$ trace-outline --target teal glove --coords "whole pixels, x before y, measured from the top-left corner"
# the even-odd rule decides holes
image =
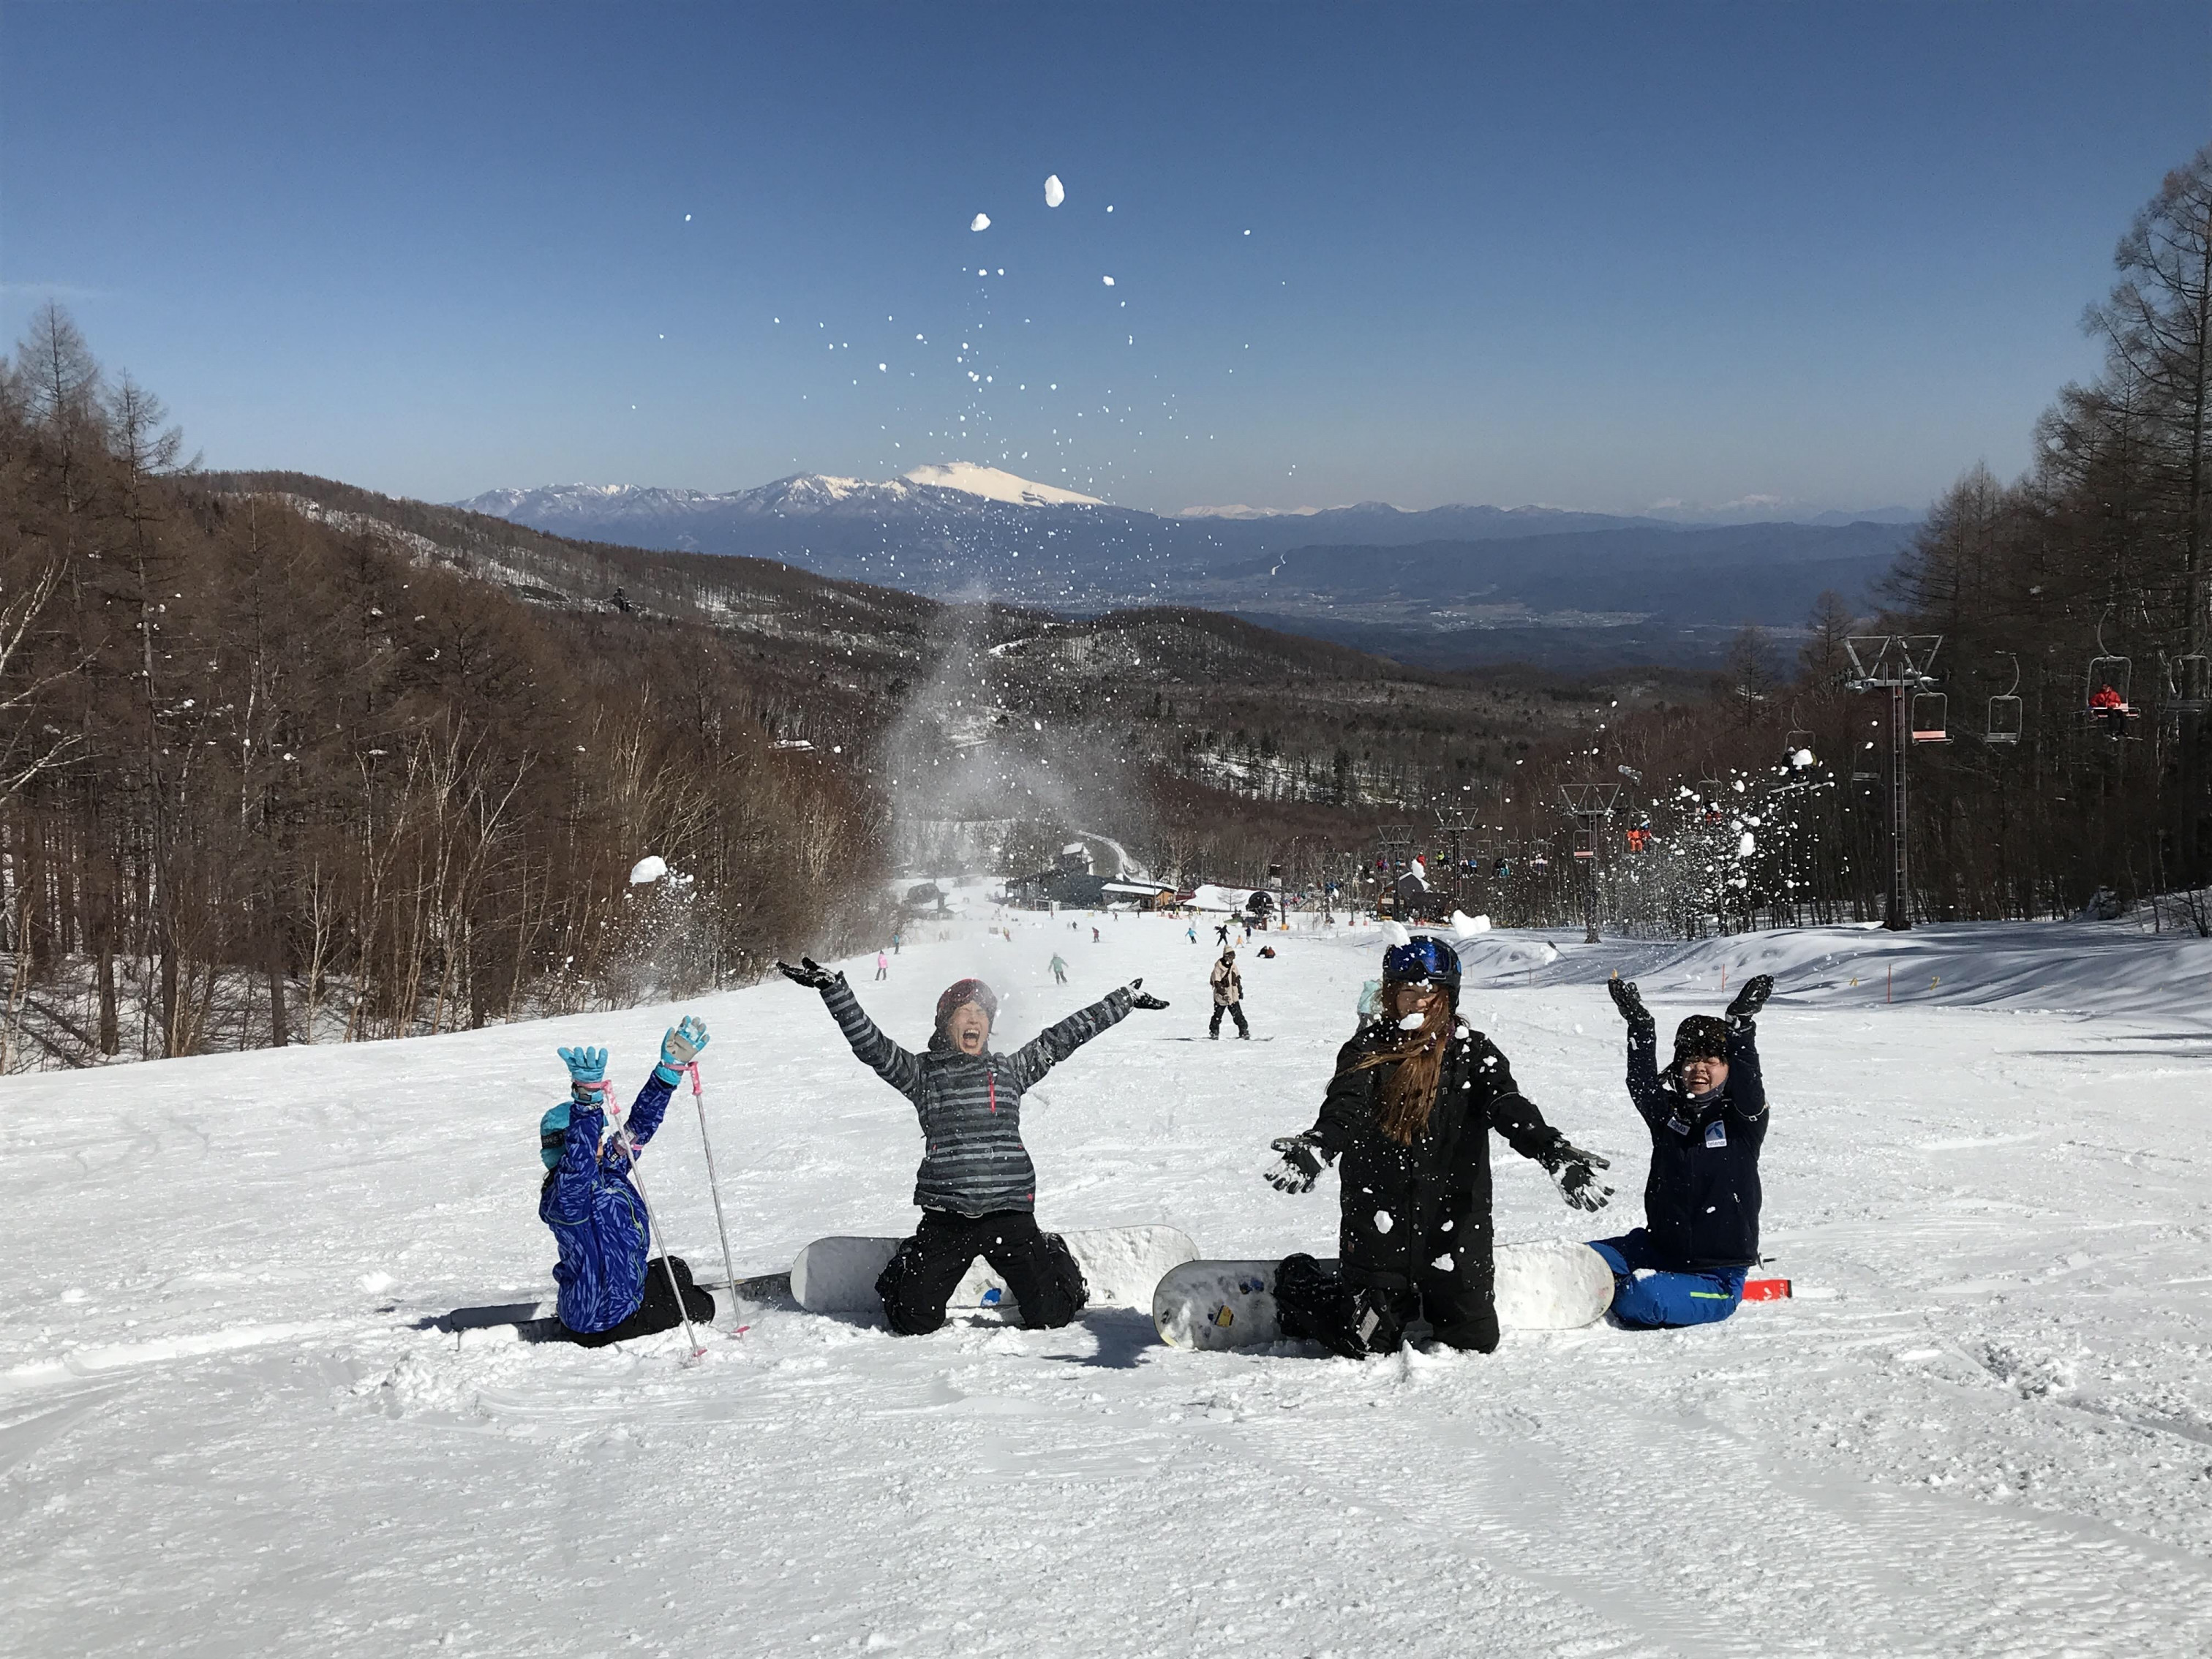
[[[710,1039],[705,1024],[695,1016],[687,1015],[663,1036],[659,1069],[663,1079],[672,1086],[685,1068],[691,1065]]]
[[[608,1049],[580,1045],[574,1048],[562,1048],[556,1050],[570,1074],[573,1097],[580,1103],[597,1105],[601,1102],[608,1057]]]

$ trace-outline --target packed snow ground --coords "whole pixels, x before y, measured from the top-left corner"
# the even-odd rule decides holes
[[[1664,1026],[1762,969],[1782,976],[1761,1030],[1775,1118],[1765,1153],[1767,1249],[1802,1295],[1691,1333],[1510,1334],[1493,1357],[1416,1352],[1359,1365],[1302,1349],[1206,1356],[1161,1347],[1144,1312],[1099,1308],[1067,1330],[1030,1334],[978,1315],[920,1340],[781,1306],[732,1310],[694,1366],[677,1334],[598,1352],[442,1336],[416,1321],[544,1289],[553,1251],[537,1219],[536,1116],[562,1090],[557,1042],[608,1042],[625,1089],[643,1078],[668,1009],[393,1043],[268,1052],[7,1081],[8,1279],[0,1310],[0,1650],[11,1654],[472,1653],[1525,1655],[2201,1654],[2212,1650],[2212,1027],[2203,1017],[2212,944],[2058,927],[1767,934],[1678,948],[1492,933],[1471,943],[1468,1003],[1555,1123],[1613,1158],[1620,1198],[1595,1219],[1568,1212],[1540,1172],[1496,1142],[1502,1237],[1596,1236],[1637,1221],[1645,1142],[1620,1090],[1620,1029],[1600,983],[1615,966],[1640,978]],[[1027,1119],[1048,1226],[1170,1221],[1221,1256],[1330,1248],[1334,1184],[1292,1200],[1260,1181],[1268,1139],[1306,1124],[1380,944],[1375,931],[1275,937],[1277,961],[1242,956],[1258,1043],[1204,1041],[1210,932],[1143,917],[1055,923],[1028,915],[1004,939],[974,921],[922,928],[877,985],[871,957],[848,964],[862,1000],[896,1035],[919,1042],[939,987],[975,970],[1001,988],[1007,1042],[1139,972],[1174,1008],[1132,1017],[1045,1080]],[[780,982],[697,1004],[714,1030],[703,1072],[741,1273],[779,1268],[814,1235],[903,1230],[919,1139],[907,1105],[852,1060],[815,996]],[[643,1170],[675,1245],[708,1279],[720,1266],[695,1117],[682,1095]]]

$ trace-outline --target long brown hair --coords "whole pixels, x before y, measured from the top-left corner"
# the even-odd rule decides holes
[[[1398,1040],[1353,1062],[1340,1076],[1394,1064],[1396,1068],[1382,1084],[1376,1127],[1385,1137],[1401,1146],[1409,1146],[1426,1128],[1435,1103],[1443,1065],[1456,1017],[1449,998],[1439,994],[1430,1006],[1420,1028],[1400,1034]],[[1385,987],[1386,1008],[1395,1012],[1395,987]]]

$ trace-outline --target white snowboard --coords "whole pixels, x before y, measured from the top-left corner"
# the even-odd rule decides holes
[[[1175,1346],[1217,1350],[1258,1346],[1284,1340],[1273,1294],[1275,1261],[1192,1261],[1161,1277],[1152,1303],[1156,1328],[1164,1342]],[[1495,1252],[1495,1306],[1501,1328],[1511,1329],[1566,1329],[1587,1326],[1602,1316],[1611,1304],[1615,1283],[1609,1265],[1586,1244],[1571,1241],[1541,1241],[1499,1246]]]
[[[1197,1247],[1186,1233],[1170,1226],[1152,1225],[1069,1231],[1061,1235],[1083,1273],[1091,1304],[1149,1308],[1162,1274],[1197,1257]],[[815,1241],[801,1251],[790,1269],[791,1293],[801,1307],[811,1312],[878,1312],[883,1304],[874,1285],[901,1242],[894,1237],[831,1237]],[[1007,1308],[1017,1305],[1004,1280],[979,1255],[957,1286],[947,1306],[951,1309]]]

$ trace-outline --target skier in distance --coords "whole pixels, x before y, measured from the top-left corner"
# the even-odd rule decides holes
[[[1276,1271],[1274,1297],[1285,1334],[1311,1338],[1345,1358],[1396,1352],[1413,1316],[1426,1316],[1437,1340],[1455,1348],[1489,1353],[1497,1346],[1489,1130],[1549,1171],[1568,1205],[1588,1211],[1603,1206],[1613,1191],[1596,1175],[1608,1162],[1571,1145],[1521,1092],[1504,1054],[1457,1015],[1462,964],[1449,945],[1425,935],[1389,949],[1383,959],[1382,1012],[1344,1045],[1313,1127],[1272,1143],[1279,1158],[1266,1176],[1279,1191],[1310,1192],[1327,1162],[1338,1164],[1340,1193],[1340,1267],[1332,1273],[1307,1254],[1285,1257]]]
[[[1613,1313],[1622,1323],[1636,1328],[1670,1328],[1723,1321],[1739,1306],[1747,1270],[1759,1261],[1759,1222],[1762,1200],[1759,1162],[1768,1121],[1754,1020],[1772,990],[1772,977],[1762,974],[1746,982],[1721,1018],[1693,1015],[1678,1026],[1672,1062],[1663,1074],[1656,1066],[1656,1024],[1632,981],[1612,979],[1608,992],[1628,1026],[1626,1087],[1650,1134],[1652,1149],[1645,1192],[1646,1224],[1618,1237],[1590,1242],[1616,1273]]]
[[[541,1153],[546,1170],[539,1203],[539,1218],[552,1230],[558,1249],[556,1313],[569,1340],[593,1347],[674,1328],[686,1313],[694,1322],[711,1322],[716,1309],[712,1294],[691,1283],[691,1270],[681,1258],[650,1259],[650,1220],[630,1174],[633,1151],[641,1151],[661,1124],[673,1088],[708,1040],[705,1024],[688,1015],[664,1036],[659,1060],[634,1102],[621,1133],[609,1133],[605,1120],[607,1050],[582,1047],[557,1050],[570,1075],[571,1098],[545,1111],[540,1121]],[[683,1292],[680,1311],[670,1282],[671,1273]]]
[[[903,1241],[876,1284],[894,1334],[926,1334],[942,1327],[950,1295],[979,1254],[1004,1277],[1028,1328],[1064,1327],[1085,1307],[1088,1293],[1079,1268],[1060,1235],[1041,1232],[1034,1216],[1036,1171],[1019,1135],[1021,1098],[1055,1065],[1135,1009],[1158,1010],[1169,1005],[1143,992],[1141,978],[1059,1022],[1009,1055],[988,1046],[999,1006],[994,993],[979,978],[957,981],[939,998],[934,1030],[925,1053],[918,1055],[891,1041],[861,1010],[843,976],[804,957],[799,965],[776,964],[787,978],[817,991],[858,1058],[914,1103],[926,1141],[913,1199],[923,1212],[916,1233]]]

